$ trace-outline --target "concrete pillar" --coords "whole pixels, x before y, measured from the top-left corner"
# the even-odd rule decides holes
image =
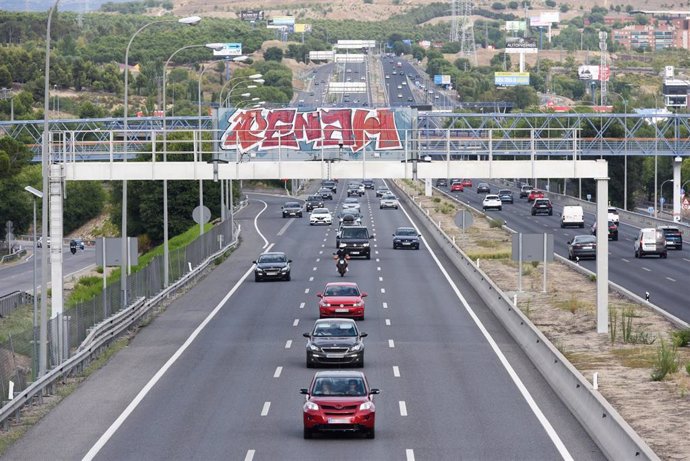
[[[608,228],[608,178],[597,179],[597,207],[596,211],[597,231],[596,237],[597,245],[596,267],[597,301],[597,333],[604,334],[608,333]]]
[[[50,191],[50,227],[51,297],[51,320],[53,329],[53,340],[52,349],[56,359],[56,364],[62,363],[64,358],[61,353],[62,324],[63,304],[63,254],[62,250],[63,232],[63,164],[51,164],[50,169],[49,187]]]
[[[679,156],[675,156],[673,164],[673,222],[681,222],[681,200],[682,200],[680,192],[681,186],[681,168],[683,159]]]

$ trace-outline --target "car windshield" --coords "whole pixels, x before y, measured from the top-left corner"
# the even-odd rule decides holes
[[[368,234],[367,229],[363,228],[352,228],[347,230],[347,232],[343,234],[343,237],[357,239],[366,239],[368,238]]]
[[[284,207],[289,208],[298,208],[302,206],[299,203],[295,202],[286,202],[284,206]]]
[[[309,196],[308,199],[308,201],[320,201],[321,199],[321,197],[319,196]]]
[[[349,286],[333,285],[326,288],[324,292],[324,296],[359,296],[359,289],[355,286]]]
[[[312,211],[313,214],[327,214],[329,213],[328,209],[322,208],[317,208]]]
[[[287,261],[285,255],[271,254],[264,254],[266,255],[261,255],[258,262],[261,263],[275,263],[283,262]]]
[[[580,235],[582,236],[577,236],[573,239],[573,243],[586,244],[596,244],[596,238],[595,236],[587,235]]]
[[[511,195],[512,193],[511,191],[507,190],[500,190],[499,193],[499,195]]]
[[[417,234],[415,230],[411,228],[407,229],[399,229],[396,231],[396,235],[403,236],[416,236]]]
[[[396,197],[394,195],[388,194],[386,195],[385,195],[381,198],[388,200],[394,200]]]
[[[355,198],[346,198],[345,200],[344,198],[344,203],[353,204],[353,203],[356,204],[358,203],[358,200]]]
[[[359,377],[323,377],[315,380],[312,390],[311,395],[316,396],[366,396],[366,390],[363,379]]]
[[[337,322],[331,322],[325,323],[323,322],[316,325],[312,335],[315,337],[353,337],[357,336],[357,332],[353,323]]]

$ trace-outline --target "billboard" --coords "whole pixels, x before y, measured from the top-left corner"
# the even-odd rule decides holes
[[[541,16],[537,16],[533,17],[530,17],[530,26],[533,27],[546,27],[551,25],[551,23],[547,21],[542,20]]]
[[[610,76],[610,67],[605,67],[602,72],[600,66],[592,65],[582,65],[578,67],[578,78],[581,80],[592,80],[599,81],[601,80],[608,81]]]
[[[360,152],[369,146],[378,150],[403,150],[404,131],[411,126],[409,110],[394,110],[390,108],[320,108],[313,110],[300,112],[297,108],[263,109],[243,109],[219,111],[219,127],[224,130],[220,140],[221,150],[234,150],[245,152],[252,150],[272,150],[283,149],[301,151],[328,149],[338,149],[342,146],[354,153]]]
[[[309,59],[312,60],[333,60],[334,58],[335,52],[333,51],[310,51],[309,54]]]
[[[551,11],[547,12],[544,12],[540,13],[540,18],[542,22],[555,23],[561,22],[560,21],[560,16],[558,11]]]
[[[439,85],[450,85],[451,83],[451,79],[450,75],[447,75],[444,74],[440,75],[435,75],[434,78],[434,84]]]
[[[294,32],[297,33],[302,33],[311,32],[312,30],[312,25],[310,24],[306,24],[296,23],[294,26]]]
[[[507,42],[505,52],[508,53],[537,53],[537,46],[536,42],[524,40],[523,41],[511,42]]]
[[[255,21],[260,21],[264,20],[264,11],[260,10],[244,10],[239,12],[239,18],[244,21],[254,22]]]
[[[495,86],[513,86],[530,85],[530,76],[529,72],[495,72]]]
[[[294,26],[295,24],[295,17],[293,16],[279,16],[273,18],[269,20],[269,24],[271,25],[278,26]]]
[[[525,31],[526,29],[526,22],[524,21],[506,21],[506,31]]]
[[[235,56],[242,56],[242,43],[222,43],[223,48],[219,50],[213,50],[213,55],[216,56],[228,57]]]

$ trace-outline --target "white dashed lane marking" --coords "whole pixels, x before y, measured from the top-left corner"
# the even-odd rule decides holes
[[[399,368],[398,366],[393,366],[393,373],[394,377],[400,377],[400,373]]]
[[[290,348],[292,344],[292,340],[287,340],[285,345],[285,349],[290,349]]]
[[[394,348],[395,346],[393,338],[388,340],[389,348]]]
[[[305,307],[305,303],[304,302],[300,303],[300,304],[299,308],[302,309]]]
[[[644,267],[641,268],[646,271],[650,272],[652,271],[648,268]]]
[[[383,281],[383,277],[379,277],[379,281],[382,282]]]
[[[307,294],[309,293],[310,289],[308,288],[306,288],[304,293]]]
[[[253,461],[255,450],[251,449],[249,450],[248,450],[246,455],[244,459],[244,461]],[[410,461],[408,456],[408,460],[406,461]]]
[[[621,259],[622,261],[627,263],[630,262],[628,259],[622,258]]]
[[[386,290],[385,292],[385,288],[381,288],[380,291],[382,294],[385,294]]]
[[[385,319],[385,322],[386,326],[391,326],[391,322],[390,319]]]
[[[278,366],[275,371],[273,377],[275,378],[279,378],[282,372],[283,368],[282,366]]]
[[[666,277],[666,279],[672,282],[676,282],[676,280],[670,277]]]
[[[406,449],[406,461],[415,461],[414,449]]]
[[[377,267],[377,271],[381,271],[381,267],[379,267],[381,266]]]
[[[309,279],[310,282],[314,280],[314,277],[312,276],[310,276]]]
[[[294,327],[298,326],[299,322],[299,319],[296,319],[293,321],[293,325]]]
[[[386,308],[387,310],[388,306],[387,302],[383,302],[382,305],[385,310]]]
[[[267,401],[267,402],[264,403],[261,413],[261,416],[267,416],[270,408],[271,403]]]
[[[399,405],[400,415],[403,416],[407,416],[407,410],[405,401],[399,401]]]

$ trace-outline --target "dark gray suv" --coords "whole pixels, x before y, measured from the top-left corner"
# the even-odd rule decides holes
[[[344,249],[349,256],[362,256],[367,259],[371,259],[371,252],[369,240],[374,238],[373,234],[370,235],[366,226],[349,226],[342,228],[340,233],[336,238],[336,247]]]

